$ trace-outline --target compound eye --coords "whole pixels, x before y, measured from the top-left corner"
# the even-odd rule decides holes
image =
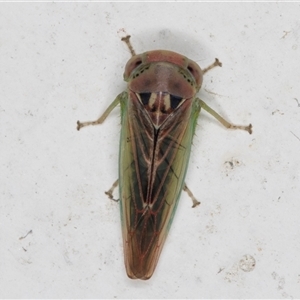
[[[192,74],[194,78],[198,75],[195,70],[193,66],[191,65],[193,64],[189,64],[187,68],[191,74]]]
[[[202,80],[202,72],[199,66],[194,62],[192,62],[190,61],[187,67],[187,69],[191,74],[194,78],[198,86],[200,84],[201,86]]]
[[[142,62],[140,59],[137,59],[137,60],[133,62],[133,67],[135,68],[139,66]]]
[[[137,57],[133,57],[128,63],[125,70],[125,74],[127,74],[127,76],[130,76],[133,71],[140,65],[142,64],[142,60],[140,56],[135,56]]]

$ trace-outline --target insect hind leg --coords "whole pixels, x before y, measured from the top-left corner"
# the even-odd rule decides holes
[[[114,199],[113,194],[113,192],[118,185],[119,183],[119,179],[117,179],[113,184],[111,188],[107,191],[105,193],[109,198],[109,199],[114,201],[117,202],[120,200],[118,199]]]
[[[185,191],[192,200],[193,201],[193,205],[192,208],[196,207],[196,206],[200,205],[200,202],[196,199],[191,191],[187,186],[185,183],[183,189]]]

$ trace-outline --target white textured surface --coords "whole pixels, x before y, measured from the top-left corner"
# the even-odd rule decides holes
[[[299,40],[300,34],[299,3],[140,3],[1,3],[0,18],[0,212],[0,297],[141,298],[200,298],[204,297],[279,298],[300,298],[300,154],[300,65]],[[104,194],[117,177],[119,126],[119,110],[115,110],[102,126],[76,131],[76,121],[96,119],[125,86],[121,76],[130,53],[120,41],[123,29],[132,36],[132,42],[137,52],[163,48],[182,53],[205,67],[217,57],[223,62],[223,68],[217,68],[206,75],[200,97],[232,122],[244,124],[251,122],[254,128],[253,135],[224,129],[203,111],[197,129],[187,179],[190,188],[202,203],[200,207],[191,210],[191,200],[183,193],[175,219],[156,271],[150,281],[133,281],[127,278],[124,268],[118,204],[108,200]],[[251,272],[243,272],[252,256],[257,263]],[[18,239],[31,230],[26,238]]]

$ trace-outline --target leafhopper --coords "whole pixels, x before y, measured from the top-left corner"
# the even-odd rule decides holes
[[[127,83],[127,89],[117,96],[100,118],[91,122],[77,122],[77,129],[90,125],[102,124],[109,114],[117,105],[121,105],[121,132],[119,156],[119,177],[112,187],[106,194],[113,200],[112,191],[119,184],[120,206],[125,264],[127,275],[133,279],[149,279],[153,274],[173,219],[182,190],[186,191],[193,200],[193,207],[199,204],[185,183],[185,177],[190,155],[192,141],[201,107],[227,128],[234,129],[240,129],[252,133],[252,125],[242,126],[231,124],[196,96],[202,84],[204,74],[213,68],[222,65],[218,59],[205,69],[201,69],[197,63],[180,54],[166,50],[155,50],[136,55],[130,42],[130,35],[122,39],[127,44],[132,55],[125,68],[124,79]]]

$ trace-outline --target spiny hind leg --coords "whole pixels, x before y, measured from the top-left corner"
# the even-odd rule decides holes
[[[197,199],[196,199],[191,191],[187,186],[185,182],[183,189],[188,195],[192,200],[193,202],[192,208],[193,206],[193,208],[201,204],[200,203]]]
[[[118,185],[119,183],[119,179],[117,179],[113,184],[111,188],[107,191],[105,193],[109,198],[109,199],[114,201],[117,202],[120,200],[118,199],[114,199],[113,196],[113,192]]]

